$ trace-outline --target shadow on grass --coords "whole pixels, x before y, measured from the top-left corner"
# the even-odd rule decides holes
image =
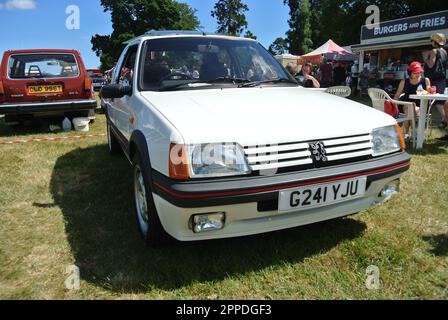
[[[412,146],[408,147],[408,152],[413,155],[421,155],[419,156],[433,155],[446,154],[448,149],[448,143],[435,140],[434,141],[426,142],[424,145],[422,150],[418,150],[412,149]]]
[[[20,136],[24,137],[39,134],[55,134],[63,132],[62,127],[63,116],[58,117],[40,118],[30,118],[25,120],[21,123],[16,125],[11,126],[6,124],[4,117],[0,116],[0,139],[3,138],[15,137]],[[97,111],[96,115],[97,119],[101,114]],[[91,124],[92,126],[94,122],[92,120]]]
[[[47,133],[47,134],[52,133],[50,129],[50,125],[61,125],[62,119],[61,121],[53,119],[54,120],[37,119],[26,121],[22,124],[13,126],[5,125],[4,118],[0,118],[0,137],[5,137],[26,136]]]
[[[432,246],[432,250],[430,252],[436,256],[442,257],[443,256],[448,256],[448,234],[441,234],[439,235],[425,236],[424,235],[423,240],[427,242]]]
[[[114,292],[125,293],[147,292],[153,289],[171,290],[184,287],[195,282],[210,282],[222,280],[230,275],[240,275],[270,267],[281,266],[286,263],[298,263],[309,257],[329,250],[344,241],[359,237],[367,227],[363,223],[349,219],[340,219],[320,224],[252,237],[193,243],[174,243],[172,246],[160,249],[147,249],[139,235],[137,224],[134,219],[132,197],[131,168],[124,157],[113,158],[108,155],[106,146],[98,146],[93,148],[75,150],[58,159],[52,176],[51,187],[55,202],[62,210],[66,221],[66,232],[77,264],[81,270],[82,278],[88,282]]]

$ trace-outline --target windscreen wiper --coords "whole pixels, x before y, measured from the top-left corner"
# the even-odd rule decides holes
[[[215,79],[209,80],[196,80],[178,84],[165,86],[160,88],[159,91],[165,91],[174,90],[188,85],[195,84],[204,83],[204,84],[225,83],[230,83],[234,84],[249,83],[250,81],[246,79],[242,78],[220,77]]]
[[[298,83],[297,82],[287,78],[277,78],[275,79],[259,81],[254,81],[242,84],[238,87],[242,88],[251,87],[255,87],[263,84],[270,83],[290,83],[298,85]]]

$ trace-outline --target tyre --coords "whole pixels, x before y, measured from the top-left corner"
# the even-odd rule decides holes
[[[154,202],[152,194],[151,184],[148,177],[143,168],[141,157],[137,152],[133,160],[133,171],[134,193],[135,212],[140,232],[145,242],[148,247],[159,247],[168,244],[170,237],[165,231],[160,221]]]
[[[122,150],[120,145],[111,128],[109,124],[107,124],[107,129],[108,147],[109,153],[114,156],[122,154]]]

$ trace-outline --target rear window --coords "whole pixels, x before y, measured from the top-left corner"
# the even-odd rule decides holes
[[[12,55],[9,60],[8,73],[9,78],[14,79],[43,78],[60,78],[75,77],[79,76],[79,68],[75,56],[72,54],[48,54],[40,53],[38,54],[22,54]]]

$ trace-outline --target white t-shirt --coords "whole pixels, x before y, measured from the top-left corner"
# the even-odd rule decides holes
[[[351,67],[351,71],[352,77],[356,77],[360,76],[358,75],[359,71],[358,68],[356,64],[355,64]]]

